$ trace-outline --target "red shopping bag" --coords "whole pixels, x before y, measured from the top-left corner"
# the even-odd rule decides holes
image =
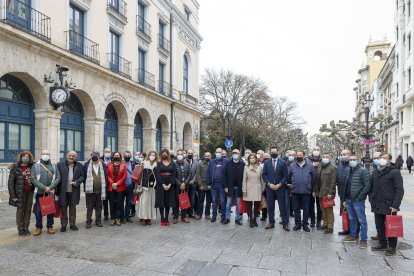
[[[386,218],[386,226],[385,233],[386,237],[402,237],[404,236],[403,229],[403,221],[402,216],[396,215],[387,215]]]
[[[135,205],[139,200],[140,199],[140,195],[138,194],[134,194],[131,201],[131,204]]]
[[[142,179],[143,171],[143,166],[141,165],[137,165],[132,172],[130,177],[131,177],[132,182],[136,184],[140,184]]]
[[[56,212],[54,197],[50,195],[48,196],[44,196],[40,198],[39,197],[39,202],[42,216],[45,216],[51,214],[55,214]]]
[[[343,231],[349,231],[349,221],[348,214],[345,208],[342,212],[341,217],[342,215],[342,225]]]
[[[61,208],[60,203],[59,201],[55,201],[55,208],[56,210],[54,216],[56,218],[61,218],[62,216],[62,206]]]
[[[188,193],[180,193],[178,196],[179,202],[179,206],[181,210],[182,208],[182,210],[190,208],[191,206],[189,198]]]
[[[240,200],[239,213],[248,213],[248,209],[246,201],[245,201],[241,198]]]
[[[325,208],[334,207],[335,205],[335,198],[333,197],[328,198],[328,196],[324,196],[323,198],[322,196],[322,200],[323,208]]]

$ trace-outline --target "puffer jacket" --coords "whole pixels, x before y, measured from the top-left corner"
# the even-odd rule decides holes
[[[376,169],[373,172],[371,180],[372,180],[372,188],[369,196],[371,204],[371,210],[373,213],[386,215],[390,214],[391,208],[399,210],[401,202],[403,198],[404,194],[403,179],[400,172],[396,167],[390,166],[380,171]]]
[[[338,194],[341,199],[341,200],[345,200],[346,192],[346,184],[348,180],[350,174],[350,170],[351,168],[348,163],[345,165],[341,162],[338,167],[337,169],[336,180],[338,192]]]
[[[330,163],[326,167],[321,164],[318,166],[316,174],[317,175],[316,182],[314,186],[314,193],[315,191],[317,197],[323,197],[329,195],[335,196],[336,188],[336,167]]]
[[[356,200],[364,200],[368,197],[367,196],[371,189],[371,187],[370,174],[368,170],[364,168],[361,164],[358,164],[355,168],[351,169],[353,170],[351,184],[351,200],[355,201]]]
[[[9,199],[9,205],[20,208],[22,207],[23,192],[24,182],[24,178],[21,170],[18,164],[14,164],[10,166],[10,172],[8,181]],[[13,201],[11,200],[17,197],[17,201]]]

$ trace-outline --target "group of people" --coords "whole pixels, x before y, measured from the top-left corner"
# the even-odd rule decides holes
[[[243,156],[238,149],[233,149],[229,155],[221,148],[215,149],[214,156],[208,151],[200,158],[191,150],[179,150],[174,153],[164,148],[159,154],[153,150],[147,153],[125,151],[123,155],[105,148],[102,156],[96,151],[92,152],[89,160],[83,164],[79,162],[75,151],[67,152],[66,159],[56,164],[51,162],[49,150],[42,150],[40,160],[36,161],[28,150],[20,153],[16,164],[11,166],[8,184],[10,198],[9,203],[17,208],[16,221],[19,235],[30,235],[29,226],[32,207],[36,217],[35,236],[42,234],[43,222],[39,199],[52,193],[61,208],[61,232],[65,232],[68,227],[76,232],[76,207],[79,203],[82,183],[86,202],[86,228],[91,228],[93,210],[96,227],[103,227],[103,220],[110,220],[110,225],[120,226],[132,222],[133,217],[138,217],[142,226],[151,225],[159,214],[161,226],[170,226],[170,211],[172,211],[172,223],[190,223],[189,217],[199,221],[203,216],[212,223],[216,222],[220,214],[220,222],[225,225],[230,223],[233,204],[235,208],[234,218],[237,225],[243,225],[241,209],[242,203],[251,228],[258,227],[257,219],[260,214],[262,221],[269,220],[266,229],[275,229],[275,203],[277,199],[281,226],[284,231],[290,231],[289,217],[294,216],[294,231],[310,232],[310,227],[316,227],[331,235],[334,228],[334,214],[332,204],[323,204],[327,201],[333,202],[337,191],[341,202],[341,212],[345,207],[349,215],[349,231],[340,231],[338,235],[346,235],[343,243],[355,243],[359,238],[359,248],[367,248],[367,234],[368,228],[365,211],[365,202],[368,196],[375,217],[378,245],[371,250],[386,250],[386,255],[395,255],[397,238],[386,238],[385,233],[385,216],[398,212],[404,193],[402,175],[392,162],[392,155],[385,153],[375,152],[371,170],[367,170],[357,155],[347,150],[342,150],[338,167],[333,164],[331,152],[321,153],[320,147],[314,147],[308,157],[304,151],[287,150],[285,157],[280,156],[277,147],[270,147],[270,152],[246,150]],[[54,214],[48,214],[46,219],[47,233],[54,234]],[[180,194],[188,194],[190,208],[180,209]]]

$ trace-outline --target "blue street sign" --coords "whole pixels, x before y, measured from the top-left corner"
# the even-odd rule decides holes
[[[227,148],[231,148],[233,145],[233,141],[230,139],[226,139],[225,142],[225,147]]]

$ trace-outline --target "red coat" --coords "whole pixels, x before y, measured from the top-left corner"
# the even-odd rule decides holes
[[[126,165],[124,163],[120,163],[120,168],[118,176],[118,180],[115,182],[118,183],[118,187],[116,191],[117,192],[121,192],[126,190],[126,186],[125,181],[126,181],[127,173]],[[113,176],[114,167],[113,163],[109,163],[108,166],[108,191],[111,192],[112,192],[112,185],[115,181],[114,180],[114,174]]]

